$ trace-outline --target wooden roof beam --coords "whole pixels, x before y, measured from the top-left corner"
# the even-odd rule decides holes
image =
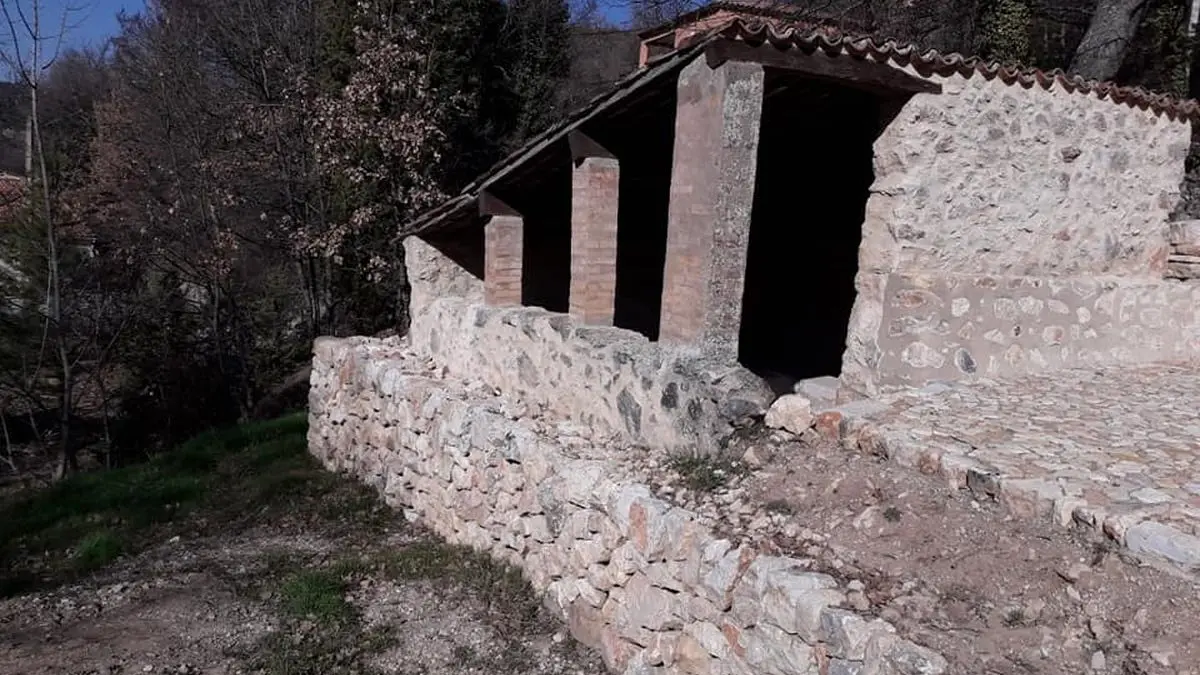
[[[519,212],[489,190],[481,190],[478,197],[479,215],[487,217],[498,216],[521,217]]]
[[[767,42],[757,46],[735,39],[718,39],[706,48],[705,55],[709,66],[714,68],[728,61],[754,62],[767,66],[801,73],[819,79],[880,93],[900,94],[941,93],[942,85],[905,72],[893,66],[847,55],[830,56],[820,51],[809,53],[797,48],[780,49]]]

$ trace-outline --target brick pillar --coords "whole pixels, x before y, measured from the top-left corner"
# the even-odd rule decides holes
[[[481,198],[480,205],[481,213],[491,217],[485,226],[484,294],[485,303],[492,306],[520,306],[522,302],[522,284],[524,237],[524,219],[509,207],[493,197],[485,194]]]
[[[569,311],[585,323],[597,325],[613,325],[615,299],[619,188],[619,165],[617,159],[593,141],[574,133],[571,144],[576,163],[573,173],[571,224],[571,257]]]
[[[663,342],[694,345],[715,356],[735,362],[737,352],[763,98],[763,69],[759,64],[729,61],[713,69],[702,58],[685,67],[679,77],[674,149],[660,335]]]

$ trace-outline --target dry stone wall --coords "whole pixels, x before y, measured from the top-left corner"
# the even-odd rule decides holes
[[[317,340],[310,394],[310,449],[328,468],[351,473],[380,490],[389,504],[406,509],[448,540],[477,548],[521,568],[552,610],[563,617],[575,638],[600,651],[613,672],[643,675],[904,675],[944,673],[947,664],[939,655],[898,637],[890,624],[845,609],[847,589],[831,576],[810,571],[805,561],[765,555],[748,544],[723,539],[704,527],[694,514],[657,499],[622,459],[624,446],[602,443],[577,427],[531,413],[478,378],[442,378],[440,366],[402,341],[351,338]]]
[[[944,93],[916,95],[903,106],[875,143],[875,181],[868,204],[859,258],[858,293],[843,364],[843,384],[863,394],[936,380],[1026,373],[1061,367],[1129,363],[1197,355],[1194,290],[1164,279],[1168,262],[1168,218],[1178,199],[1191,132],[1187,122],[1059,89],[1024,88],[978,77],[938,77]]]

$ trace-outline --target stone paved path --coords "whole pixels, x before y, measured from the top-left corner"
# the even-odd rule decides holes
[[[1094,526],[1141,556],[1166,560],[1189,571],[1200,571],[1200,366],[1165,365],[1078,370],[1012,380],[936,386],[887,398],[887,410],[866,417],[857,433],[858,447],[889,456],[901,463],[944,476],[953,484],[998,498],[1019,515]]]

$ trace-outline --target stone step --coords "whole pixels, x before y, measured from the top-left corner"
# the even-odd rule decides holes
[[[1167,269],[1165,275],[1167,278],[1178,279],[1195,279],[1200,278],[1200,256],[1169,255],[1167,263]]]
[[[815,408],[824,408],[836,405],[840,382],[837,377],[829,376],[824,376],[799,380],[794,387],[794,392],[809,399]]]
[[[1169,243],[1174,247],[1183,246],[1196,247],[1200,247],[1200,220],[1190,220],[1173,222],[1169,224]]]

